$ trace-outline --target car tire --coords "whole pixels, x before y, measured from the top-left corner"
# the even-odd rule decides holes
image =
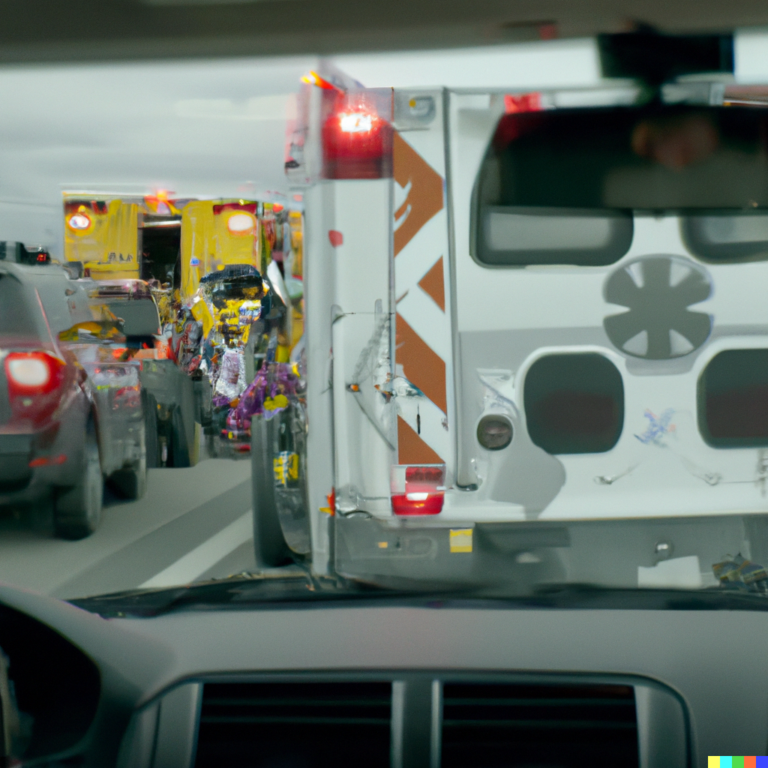
[[[92,534],[99,526],[102,516],[104,482],[101,465],[98,442],[94,425],[89,423],[86,432],[82,455],[82,466],[77,482],[73,487],[59,490],[55,500],[54,516],[55,532],[58,537],[71,540],[82,539]]]
[[[306,479],[306,452],[301,429],[293,429],[299,423],[304,424],[297,409],[293,406],[269,420],[257,416],[251,422],[252,442],[252,490],[254,555],[257,569],[280,567],[291,562],[303,562],[311,555]],[[280,453],[296,453],[298,458],[298,477],[292,488],[287,491],[275,480],[275,459],[279,459]]]
[[[169,429],[168,466],[176,468],[185,468],[191,466],[191,461],[190,450],[180,408],[174,407],[171,414]]]
[[[181,409],[176,406],[172,412],[170,422],[170,438],[168,466],[176,468],[186,468],[195,466],[199,460],[201,436],[201,428],[198,422],[193,423],[192,438],[191,443],[188,438]]]
[[[129,500],[136,500],[140,499],[145,495],[147,487],[147,470],[146,459],[142,458],[136,467],[116,471],[110,476],[109,481],[110,486],[122,497]]]
[[[160,440],[158,432],[157,401],[153,395],[147,393],[145,400],[145,411],[144,415],[145,427],[146,461],[146,466],[148,469],[160,466]]]

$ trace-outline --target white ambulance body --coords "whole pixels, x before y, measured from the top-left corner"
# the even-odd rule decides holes
[[[750,216],[700,208],[680,213],[672,191],[655,206],[653,180],[622,181],[613,193],[620,203],[599,213],[563,205],[555,214],[535,203],[535,189],[515,192],[522,203],[503,204],[504,164],[528,162],[502,146],[504,132],[577,106],[630,105],[637,94],[631,86],[531,94],[408,88],[367,90],[335,70],[325,69],[304,88],[288,164],[290,180],[303,192],[306,214],[307,490],[314,570],[362,577],[486,581],[507,568],[518,581],[606,581],[633,586],[667,557],[686,560],[684,584],[707,585],[712,564],[727,553],[750,555],[768,509],[768,213],[757,161],[755,207]],[[724,85],[701,83],[693,88],[699,103],[724,104]],[[620,198],[629,187],[647,204],[627,210]],[[542,178],[544,198],[557,185]]]

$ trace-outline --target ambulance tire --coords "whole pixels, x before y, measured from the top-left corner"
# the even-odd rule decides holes
[[[292,563],[293,559],[280,522],[274,476],[273,455],[275,436],[275,419],[267,420],[261,417],[254,417],[251,424],[252,442],[251,452],[252,468],[252,493],[254,557],[257,570],[275,568]]]

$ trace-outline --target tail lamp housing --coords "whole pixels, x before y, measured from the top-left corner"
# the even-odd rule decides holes
[[[392,176],[393,131],[392,124],[393,102],[392,89],[370,89],[355,91],[325,90],[324,95],[322,134],[323,164],[323,177],[327,179],[371,179],[388,178]]]
[[[391,478],[391,501],[394,514],[398,516],[425,516],[438,514],[442,511],[444,500],[446,470],[444,465],[397,465],[392,467]]]
[[[11,352],[4,357],[3,361],[10,403],[14,418],[40,424],[50,418],[60,401],[61,391],[65,380],[66,364],[59,358],[45,351]]]

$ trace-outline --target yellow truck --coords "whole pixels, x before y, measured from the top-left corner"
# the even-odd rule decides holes
[[[65,261],[82,265],[83,274],[95,280],[136,279],[167,285],[180,305],[190,305],[198,290],[201,278],[228,265],[250,265],[265,275],[271,262],[282,263],[287,287],[293,301],[289,344],[292,348],[303,334],[301,281],[303,264],[303,217],[299,210],[287,210],[282,204],[242,199],[178,199],[163,191],[143,196],[71,191],[64,194]]]

